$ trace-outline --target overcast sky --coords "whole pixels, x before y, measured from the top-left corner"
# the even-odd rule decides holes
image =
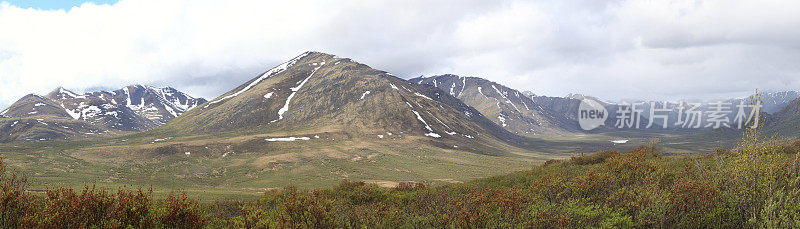
[[[314,50],[349,58],[404,78],[449,73],[486,78],[520,90],[529,90],[541,95],[563,96],[569,93],[583,93],[609,100],[632,99],[706,99],[744,96],[757,88],[765,91],[800,90],[800,1],[787,0],[635,1],[565,0],[555,1],[372,1],[281,1],[124,0],[111,4],[77,3],[71,8],[9,2],[0,3],[0,110],[28,93],[45,94],[60,85],[78,92],[101,89],[116,89],[129,84],[171,86],[194,95],[211,99],[236,87],[260,73],[305,51]]]

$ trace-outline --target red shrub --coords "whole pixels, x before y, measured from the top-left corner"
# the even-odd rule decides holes
[[[172,192],[164,201],[162,207],[158,209],[157,218],[163,226],[170,228],[201,228],[205,223],[205,212],[200,208],[199,203],[195,200],[188,198],[185,193],[176,194]]]

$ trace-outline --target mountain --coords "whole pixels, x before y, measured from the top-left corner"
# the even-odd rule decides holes
[[[581,100],[586,99],[591,99],[605,106],[609,113],[610,118],[606,123],[606,127],[613,127],[615,118],[617,114],[620,104],[607,103],[595,97],[587,96],[579,94],[570,94],[564,97],[556,97],[538,96],[528,91],[526,95],[530,96],[532,100],[541,105],[546,109],[552,110],[556,113],[565,115],[567,119],[577,121],[577,110]],[[771,122],[776,119],[771,114],[786,107],[792,100],[796,99],[799,94],[793,91],[766,93],[761,94],[762,106],[761,113],[762,118]],[[708,101],[700,104],[697,110],[702,111],[703,116],[700,120],[700,126],[703,127],[715,124],[709,120],[708,115],[714,108],[716,102],[722,102],[722,106],[729,111],[726,116],[731,126],[735,125],[736,116],[738,111],[737,105],[741,103],[750,104],[750,97],[738,99],[730,99],[718,101]],[[666,113],[668,129],[685,129],[690,127],[682,127],[674,125],[678,121],[680,104],[676,102],[669,102],[666,108],[670,111]],[[645,103],[640,107],[642,110],[642,122],[639,126],[645,126],[649,124],[650,114],[650,101],[634,101],[629,103],[641,102]],[[662,109],[665,103],[661,101],[652,101],[657,109]],[[663,121],[660,118],[655,120],[655,129],[662,129],[661,125]],[[684,110],[694,105],[686,104]],[[646,131],[653,128],[640,128]],[[749,114],[749,108],[744,111]],[[605,128],[608,130],[613,130],[613,128]],[[682,118],[686,118],[685,112]],[[657,114],[666,114],[662,112]]]
[[[495,125],[476,110],[450,95],[432,86],[415,84],[349,59],[318,52],[306,52],[264,73],[197,108],[193,109],[154,131],[175,134],[229,132],[233,131],[263,133],[289,132],[306,134],[328,132],[341,132],[349,135],[378,137],[421,136],[440,142],[451,141],[471,141],[476,138],[511,140],[519,137]]]
[[[523,93],[500,84],[477,77],[466,77],[449,74],[435,76],[414,78],[409,80],[413,83],[431,85],[439,88],[446,93],[459,99],[466,104],[475,108],[496,124],[501,126],[512,133],[526,135],[557,134],[576,131],[577,125],[564,118],[561,114],[556,113],[544,108]]]
[[[0,133],[6,133],[0,136],[0,141],[27,140],[43,140],[66,139],[77,136],[87,137],[93,135],[111,134],[140,131],[151,129],[163,124],[188,110],[205,102],[203,98],[194,98],[172,88],[156,88],[139,85],[132,85],[113,91],[101,91],[87,93],[80,95],[61,87],[57,88],[45,96],[41,96],[32,94],[25,96],[0,113],[4,116],[0,123]]]
[[[774,113],[771,117],[772,122],[767,124],[767,128],[770,132],[782,134],[788,136],[800,136],[800,130],[798,130],[798,126],[800,126],[800,97],[791,102],[786,106],[782,109]]]
[[[581,100],[586,99],[592,100],[606,107],[610,113],[616,111],[615,107],[611,104],[605,102],[595,97],[587,96],[580,94],[570,94],[564,97],[537,96],[531,92],[524,92],[530,99],[544,108],[552,112],[560,115],[574,123],[577,123],[578,119],[578,108]]]
[[[206,102],[204,98],[194,98],[171,87],[157,88],[140,85],[131,85],[115,91],[99,91],[79,95],[59,87],[46,96],[60,105],[75,119],[81,119],[112,128],[121,128],[127,130],[146,130],[163,124],[185,112],[190,109]]]
[[[762,111],[771,114],[773,114],[788,106],[791,102],[800,97],[800,92],[794,91],[783,91],[781,92],[775,92],[761,93],[760,98],[763,106]],[[731,99],[730,102],[737,104],[744,100],[745,104],[750,104],[750,98],[745,98]]]

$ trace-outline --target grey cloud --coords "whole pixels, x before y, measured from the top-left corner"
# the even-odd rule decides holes
[[[304,51],[315,50],[350,58],[401,77],[449,73],[483,77],[520,89],[546,95],[561,96],[571,93],[584,93],[611,100],[634,99],[714,98],[747,95],[757,88],[768,91],[800,89],[800,30],[800,3],[780,0],[751,1],[695,0],[661,1],[633,0],[619,1],[570,0],[566,1],[189,1],[166,1],[157,6],[141,0],[123,0],[112,6],[85,5],[67,12],[26,10],[0,4],[0,21],[11,23],[0,23],[0,107],[5,107],[26,93],[45,93],[60,85],[69,88],[115,88],[134,83],[168,86],[210,99],[222,94],[268,69]]]

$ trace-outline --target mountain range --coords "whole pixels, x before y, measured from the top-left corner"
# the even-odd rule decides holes
[[[17,140],[38,141],[114,135],[155,129],[158,133],[203,134],[234,131],[260,133],[283,131],[299,131],[303,132],[338,131],[378,136],[401,135],[407,134],[426,136],[436,139],[469,138],[489,136],[495,139],[520,140],[519,136],[538,136],[579,134],[577,110],[581,100],[588,99],[596,101],[607,108],[609,118],[601,131],[614,131],[614,121],[619,105],[581,94],[571,94],[564,97],[539,96],[529,91],[522,92],[486,79],[449,74],[414,78],[405,80],[349,59],[318,52],[306,52],[265,72],[236,88],[208,102],[202,98],[195,98],[170,87],[158,88],[140,85],[131,85],[112,91],[100,91],[78,94],[60,87],[44,96],[32,94],[25,96],[0,113],[0,141],[13,141]],[[793,112],[781,110],[800,97],[797,91],[762,93],[763,112],[776,115],[771,120],[788,119]],[[676,123],[678,115],[677,104],[670,104],[667,123]],[[649,119],[649,106],[644,106],[641,124],[646,125]],[[732,104],[749,103],[749,98],[737,98],[724,101]]]
[[[204,98],[195,98],[170,87],[158,88],[140,85],[131,85],[112,91],[101,91],[78,94],[60,87],[44,96],[30,94],[25,96],[1,112],[4,117],[0,121],[0,133],[8,133],[0,135],[0,141],[10,141],[19,140],[36,141],[90,137],[97,135],[111,135],[148,130],[160,126],[187,111],[206,102]]]
[[[48,182],[76,185],[90,181],[118,185],[153,185],[162,190],[186,188],[196,193],[230,192],[257,193],[265,188],[292,185],[311,187],[330,185],[343,179],[361,180],[389,186],[408,181],[437,184],[457,182],[526,169],[552,159],[569,158],[577,153],[627,149],[647,143],[653,138],[664,139],[664,146],[671,153],[713,152],[715,148],[733,141],[741,135],[732,131],[719,134],[703,130],[698,134],[671,129],[654,131],[618,131],[611,118],[597,131],[580,131],[578,123],[578,106],[582,100],[590,99],[606,107],[612,118],[620,105],[587,95],[573,94],[562,97],[548,97],[520,91],[482,78],[451,75],[441,75],[405,80],[351,59],[319,52],[306,52],[263,72],[209,101],[193,97],[174,89],[132,85],[112,91],[101,91],[79,94],[60,87],[45,95],[27,95],[0,113],[0,152],[36,178],[39,188],[48,186]],[[800,122],[800,99],[788,100],[797,94],[787,93],[762,94],[762,102],[772,104],[767,130],[797,135]]]

